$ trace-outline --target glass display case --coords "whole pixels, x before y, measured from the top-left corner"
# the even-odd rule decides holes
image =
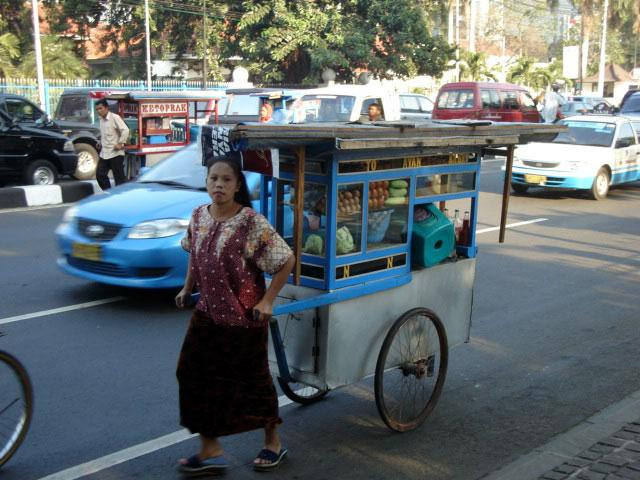
[[[477,197],[477,181],[480,164],[471,152],[444,154],[384,157],[390,153],[384,150],[360,153],[357,157],[347,152],[333,152],[331,156],[309,154],[305,157],[304,188],[301,207],[302,223],[301,230],[300,285],[331,290],[408,273],[412,267],[412,235],[414,222],[421,222],[421,240],[425,246],[424,266],[444,244],[448,250],[445,254],[440,254],[438,262],[450,257],[452,251],[463,257],[474,257],[476,251],[474,234]],[[266,191],[276,191],[275,198],[264,199],[271,222],[295,250],[296,227],[294,220],[297,211],[295,186],[296,166],[295,157],[287,149],[279,152],[280,163],[279,179],[265,179]],[[471,232],[462,245],[455,244],[452,222],[437,210],[442,201],[469,199]],[[416,207],[420,207],[423,218],[416,217]],[[435,238],[431,232],[437,228],[439,237]]]

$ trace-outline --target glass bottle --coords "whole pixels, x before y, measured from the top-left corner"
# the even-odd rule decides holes
[[[468,211],[465,211],[463,219],[461,234],[460,243],[463,245],[468,246],[470,241],[470,216]]]
[[[453,224],[454,224],[454,229],[456,241],[456,243],[460,243],[460,235],[462,228],[462,220],[460,217],[460,213],[459,209],[455,209]]]

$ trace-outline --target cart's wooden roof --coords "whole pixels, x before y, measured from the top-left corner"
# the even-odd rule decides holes
[[[230,133],[232,141],[241,141],[243,148],[252,149],[278,148],[329,143],[341,150],[390,148],[478,146],[496,147],[527,143],[535,141],[552,141],[558,133],[566,130],[565,126],[550,124],[526,123],[494,123],[486,121],[431,121],[419,122],[395,121],[394,122],[358,123],[285,124],[287,125],[249,123],[236,125]]]

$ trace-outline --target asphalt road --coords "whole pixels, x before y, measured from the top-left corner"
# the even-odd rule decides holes
[[[286,479],[477,479],[528,452],[640,387],[640,329],[637,324],[640,307],[640,184],[613,189],[608,199],[597,203],[574,193],[535,193],[511,198],[509,223],[545,219],[508,230],[505,244],[498,244],[496,230],[480,234],[471,342],[451,350],[446,385],[437,407],[421,428],[401,435],[387,430],[377,414],[370,380],[331,392],[326,399],[310,407],[282,406],[283,438],[291,454],[274,477]],[[0,331],[0,347],[20,357],[32,377],[36,397],[35,416],[25,443],[2,471],[2,480],[59,479],[177,479],[176,460],[197,451],[197,440],[179,433],[175,364],[189,314],[175,310],[170,291],[145,292],[108,287],[66,276],[57,270],[53,231],[64,211],[64,207],[0,213]],[[262,444],[259,431],[225,438],[225,446],[233,466],[227,478],[258,478],[249,465]],[[479,230],[499,223],[499,163],[491,162],[483,170]],[[1,324],[6,318],[104,299],[110,303]]]

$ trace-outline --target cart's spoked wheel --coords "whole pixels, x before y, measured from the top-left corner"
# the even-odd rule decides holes
[[[444,383],[448,361],[448,351],[446,334],[442,323],[435,313],[425,308],[416,308],[405,313],[395,322],[385,338],[377,361],[374,384],[376,404],[381,417],[389,428],[398,431],[412,430],[420,425],[435,407]]]
[[[304,405],[311,404],[321,399],[328,393],[328,389],[319,389],[303,383],[299,383],[294,381],[290,382],[286,382],[282,378],[278,377],[278,382],[283,392],[288,398],[297,403]]]

